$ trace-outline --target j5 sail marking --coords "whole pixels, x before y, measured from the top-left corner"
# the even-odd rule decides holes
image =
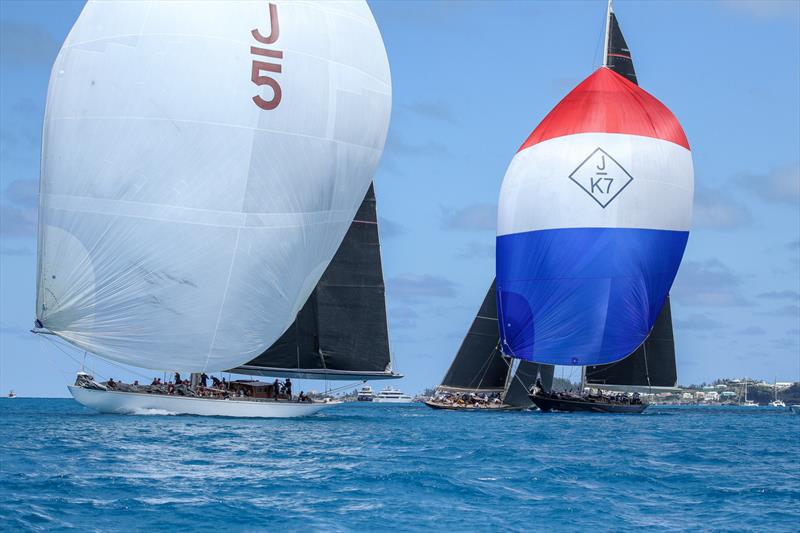
[[[271,100],[265,100],[259,94],[252,98],[257,106],[265,110],[275,109],[280,103],[282,98],[282,92],[280,84],[273,77],[266,75],[262,75],[262,71],[278,73],[283,72],[280,64],[254,59],[252,63],[251,76],[252,82],[258,86],[268,85],[273,91],[273,96]],[[263,44],[273,44],[278,41],[280,30],[276,4],[269,3],[270,23],[270,34],[265,38],[257,29],[253,29],[251,33],[255,40]],[[251,54],[278,59],[283,59],[283,52],[281,51],[251,46]]]

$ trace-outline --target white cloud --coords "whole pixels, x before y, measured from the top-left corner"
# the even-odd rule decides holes
[[[441,222],[444,229],[462,231],[495,231],[497,218],[497,205],[486,203],[479,203],[456,209],[442,208]]]
[[[741,282],[739,278],[727,265],[716,259],[703,262],[691,261],[684,262],[680,269],[671,293],[675,300],[685,305],[721,307],[736,306],[746,306],[751,304],[738,292]]]
[[[773,169],[765,174],[747,174],[740,176],[735,183],[740,187],[758,196],[763,200],[771,203],[788,204],[796,209],[800,199],[800,162],[790,165]]]
[[[694,227],[723,230],[739,228],[750,224],[753,219],[748,208],[725,191],[698,186],[695,191],[694,214]]]
[[[386,280],[386,287],[392,297],[399,300],[410,301],[424,301],[434,298],[451,298],[456,295],[455,284],[451,281],[440,276],[425,274],[419,274],[403,273]]]

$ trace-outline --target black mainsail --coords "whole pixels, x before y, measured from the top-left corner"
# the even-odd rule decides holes
[[[493,281],[484,299],[482,304],[465,337],[439,388],[446,390],[468,392],[499,392],[504,390],[509,367],[500,350],[497,320],[495,285]]]
[[[627,78],[631,82],[638,85],[630,51],[621,30],[611,4],[609,0],[608,8],[604,57],[604,66]]]
[[[276,342],[261,354],[249,362],[230,371],[234,373],[275,376],[286,376],[311,379],[346,380],[390,379],[402,377],[392,371],[392,361],[389,344],[385,297],[385,290],[381,259],[374,185],[370,185],[363,201],[340,247],[309,298],[299,312],[296,319]]]
[[[654,389],[671,389],[677,386],[677,377],[674,339],[669,296],[667,298],[649,336],[639,348],[627,357],[614,363],[603,365],[587,366],[585,370],[585,385],[613,390],[648,392]]]
[[[521,361],[515,370],[511,359],[503,356],[500,348],[496,298],[496,285],[494,279],[465,337],[438,390],[456,392],[495,392],[502,393],[504,403],[514,407],[531,407],[532,403],[528,396],[529,389],[539,377],[546,390],[550,390],[553,379],[554,367],[526,361]]]

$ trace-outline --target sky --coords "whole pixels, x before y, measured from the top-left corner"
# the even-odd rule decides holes
[[[561,2],[369,2],[386,44],[393,81],[393,112],[385,152],[375,179],[394,366],[407,377],[393,384],[410,393],[435,385],[441,380],[493,278],[496,210],[500,184],[511,158],[536,125],[565,94],[600,65],[606,0]],[[681,121],[691,144],[695,168],[695,217],[689,244],[671,294],[679,380],[684,385],[726,377],[747,377],[772,381],[800,380],[800,2],[790,1],[617,2],[614,8],[632,52],[640,85],[667,105]],[[0,315],[0,392],[15,389],[21,396],[65,396],[81,360],[28,331],[35,316],[36,214],[42,120],[50,69],[61,44],[80,12],[83,2],[1,1],[0,6]],[[147,370],[124,370],[89,356],[87,366],[101,376],[130,380],[151,375]],[[324,385],[300,382],[300,388],[321,390]],[[562,368],[557,375],[579,376]]]

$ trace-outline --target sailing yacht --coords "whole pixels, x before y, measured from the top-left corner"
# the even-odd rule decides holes
[[[434,409],[461,410],[489,409],[496,410],[518,410],[534,407],[528,396],[529,389],[539,380],[548,391],[552,387],[554,366],[514,360],[504,357],[500,349],[496,299],[496,284],[493,280],[478,311],[449,368],[432,398],[426,399],[425,404]]]
[[[759,407],[759,404],[753,401],[748,399],[748,382],[745,378],[744,385],[744,397],[743,402],[739,404],[742,407]]]
[[[374,186],[370,187],[343,242],[309,299],[285,334],[259,356],[246,364],[228,371],[232,373],[313,379],[322,377],[331,380],[370,379],[396,379],[403,376],[392,370],[393,360],[389,348],[384,285],[381,262]],[[218,416],[267,417],[305,416],[343,402],[329,400],[291,403],[290,398],[275,395],[271,384],[257,381],[233,381],[222,392],[211,387],[196,394],[190,389],[178,388],[179,395],[153,394],[153,388],[127,386],[125,390],[111,390],[106,383],[96,383],[91,375],[79,372],[75,385],[68,387],[74,398],[81,403],[101,412],[120,413],[135,413],[153,411],[188,414],[213,414]],[[372,395],[372,389],[366,385],[359,394],[359,400]],[[230,389],[240,389],[248,393],[245,397],[230,394]],[[342,321],[341,309],[347,309],[347,321]],[[250,392],[261,388],[269,388],[269,393]],[[219,404],[220,399],[231,400],[224,404]]]
[[[659,101],[639,87],[631,55],[609,0],[607,11],[603,65],[566,96],[533,131],[512,160],[503,181],[498,209],[497,254],[497,297],[501,349],[506,356],[532,362],[584,367],[580,395],[553,394],[539,388],[529,398],[542,410],[640,413],[647,407],[638,397],[638,391],[675,386],[674,352],[668,294],[685,250],[691,218],[693,187],[693,167],[688,141],[676,117]],[[610,396],[601,392],[611,388],[634,394]],[[598,389],[594,395],[584,393],[584,384]]]
[[[779,408],[784,408],[787,406],[786,405],[783,401],[778,398],[778,394],[777,379],[775,379],[774,384],[774,400],[768,404],[772,407]]]
[[[372,181],[383,150],[391,112],[391,81],[388,60],[377,24],[364,0],[336,5],[312,0],[287,7],[282,3],[201,1],[119,4],[87,3],[55,60],[48,91],[43,133],[35,333],[104,359],[150,370],[191,372],[195,383],[200,374],[227,370],[274,377],[363,380],[394,378],[386,333],[385,306]],[[302,401],[264,393],[270,384],[241,380],[221,389],[174,383],[164,394],[159,387],[125,387],[81,373],[69,389],[76,401],[102,412],[133,413],[151,409],[198,415],[285,417],[310,415],[337,402]],[[101,43],[89,51],[85,43]]]

